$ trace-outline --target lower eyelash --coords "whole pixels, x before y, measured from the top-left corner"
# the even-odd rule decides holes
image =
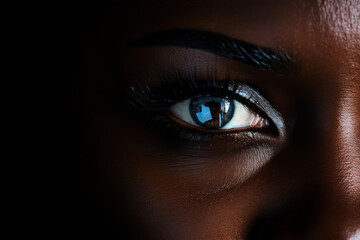
[[[247,131],[227,133],[213,133],[199,132],[177,124],[172,121],[163,115],[155,115],[150,121],[150,126],[157,134],[161,134],[161,139],[163,139],[164,143],[180,155],[185,155],[193,157],[205,157],[209,155],[214,155],[214,151],[219,154],[242,150],[249,147],[257,145],[265,140],[273,139],[268,129],[259,129]]]
[[[213,134],[201,132],[198,132],[185,127],[179,125],[170,120],[169,118],[164,115],[160,115],[153,117],[153,118],[150,122],[153,126],[157,127],[163,134],[167,134],[171,133],[179,136],[180,138],[178,139],[186,139],[193,142],[199,142],[210,141]]]

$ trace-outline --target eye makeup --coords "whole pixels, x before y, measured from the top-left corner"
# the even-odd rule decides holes
[[[249,128],[259,128],[269,126],[269,122],[249,109],[243,104],[238,101],[224,97],[216,97],[209,95],[199,95],[201,96],[196,96],[175,104],[168,109],[172,116],[168,116],[174,118],[176,117],[182,121],[182,124],[189,124],[193,127],[198,128],[198,130],[216,130],[220,131],[231,130],[233,131],[238,130],[243,130]]]
[[[244,148],[257,145],[259,146],[267,141],[283,141],[285,137],[285,125],[281,116],[260,93],[249,85],[242,82],[232,80],[228,77],[224,80],[219,81],[215,74],[208,74],[207,79],[200,79],[194,73],[188,78],[183,77],[181,73],[173,75],[162,75],[160,83],[155,85],[150,83],[138,84],[132,85],[129,89],[129,97],[131,105],[147,119],[150,128],[153,128],[159,134],[163,135],[166,143],[176,146],[178,153],[196,156],[205,155],[215,152],[227,152],[243,150]],[[169,109],[177,103],[200,95],[201,96],[211,96],[217,98],[224,98],[237,101],[244,105],[250,110],[260,116],[269,123],[262,128],[234,129],[228,131],[220,129],[216,130],[209,128],[200,130],[183,124],[179,121],[173,119],[169,113]]]
[[[238,41],[232,46],[228,37],[204,33],[175,31],[165,33],[136,41],[125,48],[121,55],[120,79],[125,83],[121,89],[127,93],[120,97],[130,104],[125,107],[131,110],[127,114],[133,123],[139,127],[138,134],[146,134],[149,138],[142,150],[150,160],[149,164],[158,163],[166,167],[175,167],[177,174],[192,166],[212,167],[221,166],[220,162],[229,164],[240,171],[244,176],[267,162],[284,146],[286,133],[284,118],[288,116],[288,106],[278,102],[284,95],[278,95],[279,89],[272,81],[283,80],[283,71],[293,64],[292,59],[282,58],[281,63],[276,61],[276,57],[265,58],[264,54],[278,56],[281,52]],[[210,110],[213,121],[206,117]],[[206,39],[215,40],[214,44],[207,42]],[[182,111],[174,111],[182,104]],[[240,57],[247,53],[251,54],[244,58]],[[273,104],[281,110],[281,114],[275,108]],[[271,105],[268,100],[274,100]],[[193,109],[191,114],[190,108],[191,104]],[[184,119],[184,113],[189,114]],[[217,118],[215,113],[221,114]],[[235,112],[240,110],[241,114]]]

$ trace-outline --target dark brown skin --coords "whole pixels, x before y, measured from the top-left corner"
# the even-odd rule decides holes
[[[285,239],[354,240],[360,237],[360,0],[282,1],[210,1],[145,1],[139,5],[127,3],[111,8],[98,25],[98,30],[88,35],[84,41],[85,60],[82,68],[80,105],[88,150],[88,163],[87,188],[90,198],[96,199],[98,207],[113,224],[110,234],[124,237],[122,218],[130,225],[127,239],[184,239],[188,240],[231,239]],[[219,82],[230,72],[234,78],[245,79],[263,93],[267,99],[283,116],[286,122],[291,122],[295,115],[300,119],[293,129],[289,128],[286,142],[273,142],[275,152],[267,153],[263,162],[246,164],[246,157],[242,151],[233,151],[229,154],[212,154],[197,168],[176,167],[159,161],[158,157],[170,161],[179,157],[167,147],[160,135],[149,130],[146,124],[129,117],[126,99],[117,103],[121,114],[113,112],[113,103],[109,103],[105,97],[119,95],[133,81],[176,68],[185,72],[195,68],[204,76],[209,67],[217,70]],[[193,29],[214,32],[265,47],[283,49],[296,60],[296,73],[279,73],[260,70],[239,62],[199,50],[167,46],[153,46],[137,48],[126,48],[127,43],[152,33],[171,29]],[[214,151],[220,152],[221,145],[216,145]],[[185,161],[196,161],[195,157],[189,157]],[[150,81],[157,82],[156,77],[150,77]]]

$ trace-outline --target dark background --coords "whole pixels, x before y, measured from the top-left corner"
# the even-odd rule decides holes
[[[73,103],[76,102],[78,87],[76,82],[82,62],[82,54],[80,46],[80,40],[95,28],[100,18],[104,17],[103,10],[112,3],[108,1],[58,1],[45,4],[40,4],[24,10],[32,17],[29,23],[24,18],[24,24],[28,25],[29,34],[26,34],[35,40],[29,44],[29,56],[33,55],[40,59],[34,62],[29,58],[33,70],[40,80],[39,85],[32,85],[36,88],[34,92],[38,108],[38,117],[30,127],[30,132],[40,139],[36,143],[29,138],[30,142],[35,145],[31,150],[42,160],[38,168],[33,172],[36,178],[35,185],[41,186],[38,193],[30,188],[29,195],[34,196],[34,204],[30,203],[29,221],[35,236],[44,236],[44,239],[111,239],[111,233],[107,231],[108,225],[87,199],[84,188],[85,181],[82,149],[85,147],[82,140],[77,110]],[[35,218],[41,221],[33,222]],[[33,195],[39,195],[39,199]]]

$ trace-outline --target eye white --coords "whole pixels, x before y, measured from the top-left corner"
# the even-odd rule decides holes
[[[244,105],[238,101],[234,101],[234,112],[232,117],[230,121],[220,129],[232,129],[243,128],[253,126],[255,121],[256,121],[257,115],[255,114]],[[204,128],[204,127],[198,125],[193,119],[190,112],[190,98],[185,100],[177,103],[170,108],[170,112],[179,119],[192,125]]]
[[[170,112],[175,116],[182,120],[183,121],[191,124],[196,126],[200,126],[199,125],[195,123],[190,113],[190,100],[192,99],[187,99],[185,100],[177,103],[170,108]]]
[[[256,116],[253,112],[249,110],[246,106],[237,101],[234,101],[234,113],[232,119],[221,129],[229,129],[242,128],[251,126],[252,123]]]

